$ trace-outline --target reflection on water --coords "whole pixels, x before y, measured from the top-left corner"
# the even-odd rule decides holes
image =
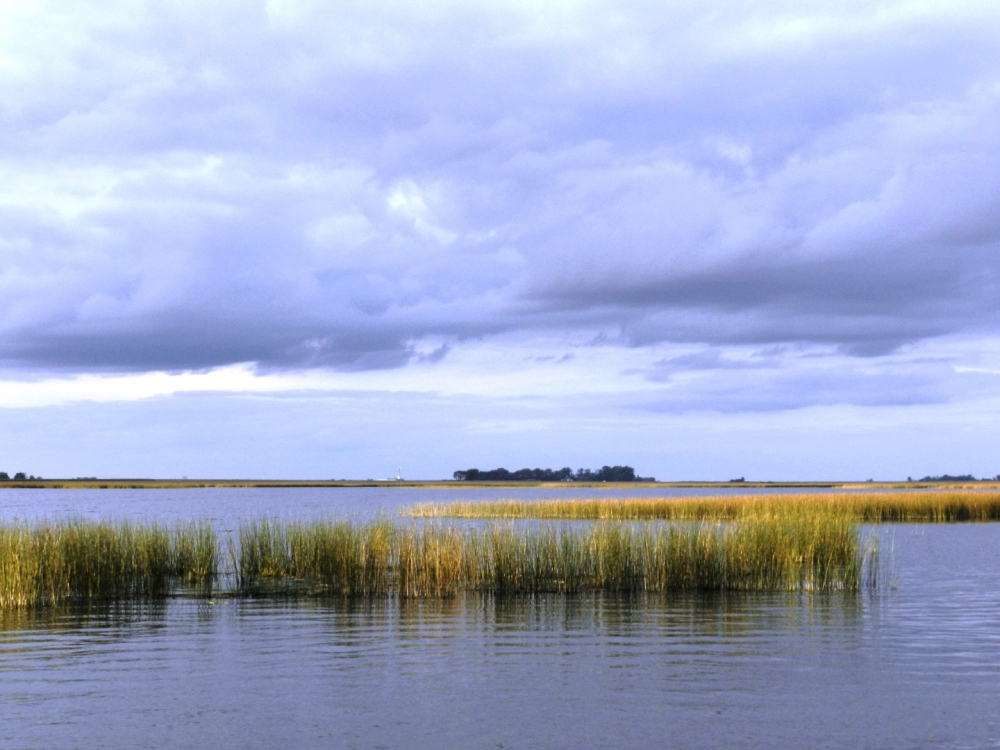
[[[173,600],[159,604],[11,612],[0,615],[0,748],[195,747],[230,748],[660,748],[1000,748],[1000,524],[981,525],[880,527],[884,550],[894,546],[899,588],[876,595],[796,594],[690,596],[545,595],[510,598],[471,594],[449,600]]]
[[[6,747],[548,747],[985,747],[997,745],[998,660],[990,640],[936,641],[937,663],[951,668],[928,673],[922,640],[935,637],[919,623],[907,622],[893,599],[837,595],[687,596],[544,595],[510,598],[471,594],[445,601],[317,601],[175,600],[166,604],[6,613],[0,633],[0,746]]]
[[[168,523],[195,520],[210,520],[223,532],[235,530],[242,520],[266,518],[303,520],[330,519],[371,520],[381,515],[395,516],[400,508],[421,503],[511,499],[523,500],[568,498],[685,497],[726,494],[739,495],[801,493],[805,490],[794,488],[700,488],[616,487],[612,489],[588,488],[569,487],[457,487],[451,488],[407,487],[217,488],[89,490],[81,489],[18,489],[0,488],[0,520],[60,518],[155,520]],[[834,488],[808,489],[809,493],[844,492]]]
[[[221,601],[214,604],[180,599],[164,605],[55,610],[5,615],[0,640],[3,717],[0,739],[4,747],[157,746],[275,747],[295,737],[294,746],[482,747],[647,746],[660,743],[667,718],[675,741],[705,747],[699,716],[736,716],[761,707],[758,698],[772,689],[772,674],[809,667],[809,658],[826,651],[857,652],[864,639],[864,602],[851,597],[790,595],[759,597],[628,597],[596,594],[574,597],[551,595],[511,598],[472,594],[445,601]]]

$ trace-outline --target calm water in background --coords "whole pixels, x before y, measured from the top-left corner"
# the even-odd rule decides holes
[[[395,515],[398,509],[420,503],[442,503],[461,500],[626,497],[683,497],[721,495],[726,491],[714,488],[666,488],[642,487],[629,490],[581,488],[569,484],[564,488],[433,488],[384,486],[376,487],[260,488],[233,488],[85,490],[0,489],[0,520],[74,517],[78,518],[156,520],[167,522],[210,519],[223,531],[235,530],[240,520],[264,517],[295,520],[328,519],[370,520],[381,514]],[[844,492],[840,489],[750,488],[736,487],[727,493],[733,495]]]
[[[9,614],[0,621],[0,748],[206,747],[647,748],[655,747],[840,748],[1000,747],[1000,524],[977,525],[880,527],[884,551],[893,548],[899,586],[878,596],[804,595],[689,597],[544,596],[509,599],[470,595],[443,602],[177,601],[154,606]],[[225,530],[246,518],[368,518],[414,502],[469,498],[469,492],[392,489],[351,490],[0,491],[0,516],[25,518],[74,516],[172,520],[211,517]],[[545,491],[477,490],[475,497],[541,496]]]

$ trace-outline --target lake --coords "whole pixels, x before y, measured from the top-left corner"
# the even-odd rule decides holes
[[[675,596],[550,595],[510,598],[472,594],[445,601],[171,600],[161,604],[7,613],[0,622],[0,748],[202,747],[221,748],[733,748],[1000,748],[1000,525],[879,526],[883,551],[892,550],[897,586],[880,594]],[[386,488],[136,490],[5,490],[0,493],[2,518],[79,517],[178,520],[210,517],[224,534],[249,517],[369,519],[412,503],[499,497],[581,496],[581,490],[433,490]],[[627,493],[586,491],[587,496],[694,494],[652,489]]]

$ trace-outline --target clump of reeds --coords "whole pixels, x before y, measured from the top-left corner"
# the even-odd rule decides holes
[[[393,533],[396,588],[401,596],[408,597],[426,596],[445,597],[453,595],[461,589],[475,589],[479,576],[474,562],[481,553],[481,546],[475,538],[454,528],[423,526],[423,527],[396,528]]]
[[[924,491],[915,492],[800,494],[729,496],[601,499],[511,500],[416,505],[402,512],[413,517],[443,517],[464,518],[630,520],[730,521],[763,514],[777,517],[792,514],[834,513],[862,523],[910,522],[980,522],[1000,520],[1000,493],[983,491],[948,492]]]
[[[827,518],[803,522],[756,520],[735,524],[707,524],[639,526],[605,523],[583,529],[542,529],[534,532],[505,529],[483,531],[486,552],[480,560],[479,588],[498,591],[579,591],[588,590],[623,591],[710,591],[860,588],[864,561],[857,530],[850,524]]]
[[[209,588],[218,574],[219,566],[219,544],[217,536],[209,522],[191,522],[175,526],[171,531],[171,575],[181,579],[187,584]]]
[[[778,515],[762,512],[731,522],[640,524],[610,522],[582,525],[451,527],[432,523],[401,525],[384,520],[363,524],[344,522],[282,523],[264,519],[244,524],[229,545],[237,595],[294,594],[344,596],[450,597],[463,590],[502,593],[617,591],[681,591],[858,590],[870,579],[878,547],[864,547],[856,525],[842,514],[797,512]],[[155,599],[165,597],[179,585],[211,585],[218,572],[218,541],[210,525],[195,523],[168,528],[152,523],[67,521],[54,523],[0,525],[0,609],[81,602]]]
[[[209,583],[216,573],[217,541],[209,524],[192,524],[170,530],[156,524],[134,524],[127,522],[93,522],[77,520],[54,523],[43,522],[33,525],[18,523],[0,526],[0,608],[20,607],[82,601],[158,598],[168,594],[173,580],[202,584]]]
[[[283,524],[264,519],[243,524],[239,529],[238,543],[230,546],[239,592],[257,595],[301,588],[342,595],[373,595],[389,593],[389,566],[393,529],[390,523],[383,521],[361,526],[345,522],[334,523],[326,522]]]
[[[405,597],[446,597],[463,590],[509,593],[603,591],[759,591],[799,589],[859,589],[865,582],[866,560],[873,561],[875,549],[862,546],[857,528],[844,518],[822,515],[776,519],[762,516],[728,524],[646,525],[603,523],[584,528],[547,526],[533,528],[502,526],[463,529],[434,525],[394,527],[384,521],[370,525],[332,524],[283,524],[267,521],[244,525],[233,553],[239,589],[246,594],[298,593],[357,595],[392,593]]]

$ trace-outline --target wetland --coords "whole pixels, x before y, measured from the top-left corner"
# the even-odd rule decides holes
[[[843,586],[844,558],[834,565],[836,586],[805,585],[812,569],[801,549],[792,556],[794,575],[762,587],[649,586],[636,570],[655,560],[656,540],[678,524],[541,518],[416,518],[398,515],[401,508],[443,507],[450,501],[564,501],[579,497],[579,488],[485,488],[467,492],[408,488],[233,488],[158,490],[6,490],[2,495],[4,528],[101,531],[125,546],[143,544],[160,552],[155,567],[186,594],[103,597],[3,609],[0,622],[0,746],[12,748],[122,746],[307,747],[990,747],[1000,742],[995,707],[1000,699],[1000,587],[997,583],[999,528],[995,523],[873,524],[826,519],[835,528],[856,530],[854,561],[868,539],[877,541],[883,570],[892,569],[892,586]],[[446,562],[458,554],[461,585],[437,591],[425,566],[420,590],[407,595],[395,572],[383,579],[389,591],[341,592],[320,566],[322,545],[336,552],[327,562],[365,585],[397,567],[405,544],[418,559]],[[242,533],[274,553],[267,576],[249,566],[238,576]],[[522,582],[511,591],[483,582],[481,568],[500,549],[511,553],[506,575]],[[229,587],[239,595],[198,594],[199,577],[184,568],[234,570]],[[679,525],[724,543],[726,530],[748,525],[705,518]],[[617,585],[597,585],[594,551],[602,545],[617,567]],[[606,490],[603,498],[656,499],[663,489]],[[566,589],[566,559],[584,573],[578,587]],[[205,525],[210,524],[216,559],[205,561]],[[370,554],[382,533],[386,565]],[[490,529],[506,537],[487,555]],[[570,540],[559,568],[562,533]]]

